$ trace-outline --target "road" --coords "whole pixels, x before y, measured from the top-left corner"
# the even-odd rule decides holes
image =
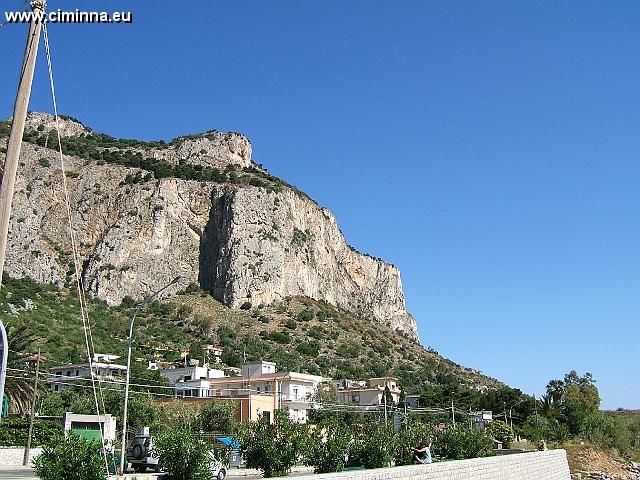
[[[27,479],[29,480],[33,480],[37,479],[34,472],[30,469],[4,469],[0,467],[0,479],[5,480],[12,480],[19,479],[23,480]]]

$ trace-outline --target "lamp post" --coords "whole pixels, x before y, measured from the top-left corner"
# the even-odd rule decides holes
[[[130,370],[132,345],[132,336],[134,324],[138,314],[146,304],[152,300],[163,291],[173,285],[184,280],[185,276],[178,276],[169,283],[155,292],[140,303],[138,304],[130,325],[128,340],[128,349],[126,370],[125,391],[122,425],[122,438],[120,468],[120,475],[124,475],[124,471],[126,460],[125,452],[126,450],[127,413],[129,390]]]

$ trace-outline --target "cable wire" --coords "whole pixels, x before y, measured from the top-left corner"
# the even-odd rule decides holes
[[[52,98],[56,131],[58,142],[58,151],[61,168],[62,178],[62,183],[64,195],[74,267],[76,285],[79,300],[87,353],[90,370],[93,373],[93,356],[90,347],[93,343],[91,336],[90,323],[87,312],[80,270],[80,266],[70,199],[69,192],[66,180],[65,165],[63,154],[56,95],[47,25],[44,21],[43,30],[45,47],[50,87]],[[100,435],[104,462],[107,473],[109,469],[107,457],[105,440],[102,428],[100,428]],[[97,415],[100,416],[100,405],[96,389],[95,380],[92,374],[92,383],[95,406]],[[104,397],[100,391],[101,402],[104,410]]]

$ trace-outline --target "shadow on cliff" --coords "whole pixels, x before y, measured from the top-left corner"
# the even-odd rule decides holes
[[[226,192],[220,195],[214,190],[212,194],[211,202],[212,206],[209,215],[209,219],[201,236],[199,252],[199,267],[198,280],[202,289],[208,291],[220,302],[227,304],[226,294],[228,281],[227,274],[229,270],[230,255],[228,241],[232,216],[232,194]]]

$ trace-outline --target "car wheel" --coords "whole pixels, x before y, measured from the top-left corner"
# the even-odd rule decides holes
[[[138,444],[134,446],[132,450],[132,455],[134,458],[139,460],[143,458],[142,457],[143,449],[141,445]]]
[[[225,469],[221,469],[218,474],[217,476],[217,480],[224,480],[224,479],[226,476],[226,471]]]

